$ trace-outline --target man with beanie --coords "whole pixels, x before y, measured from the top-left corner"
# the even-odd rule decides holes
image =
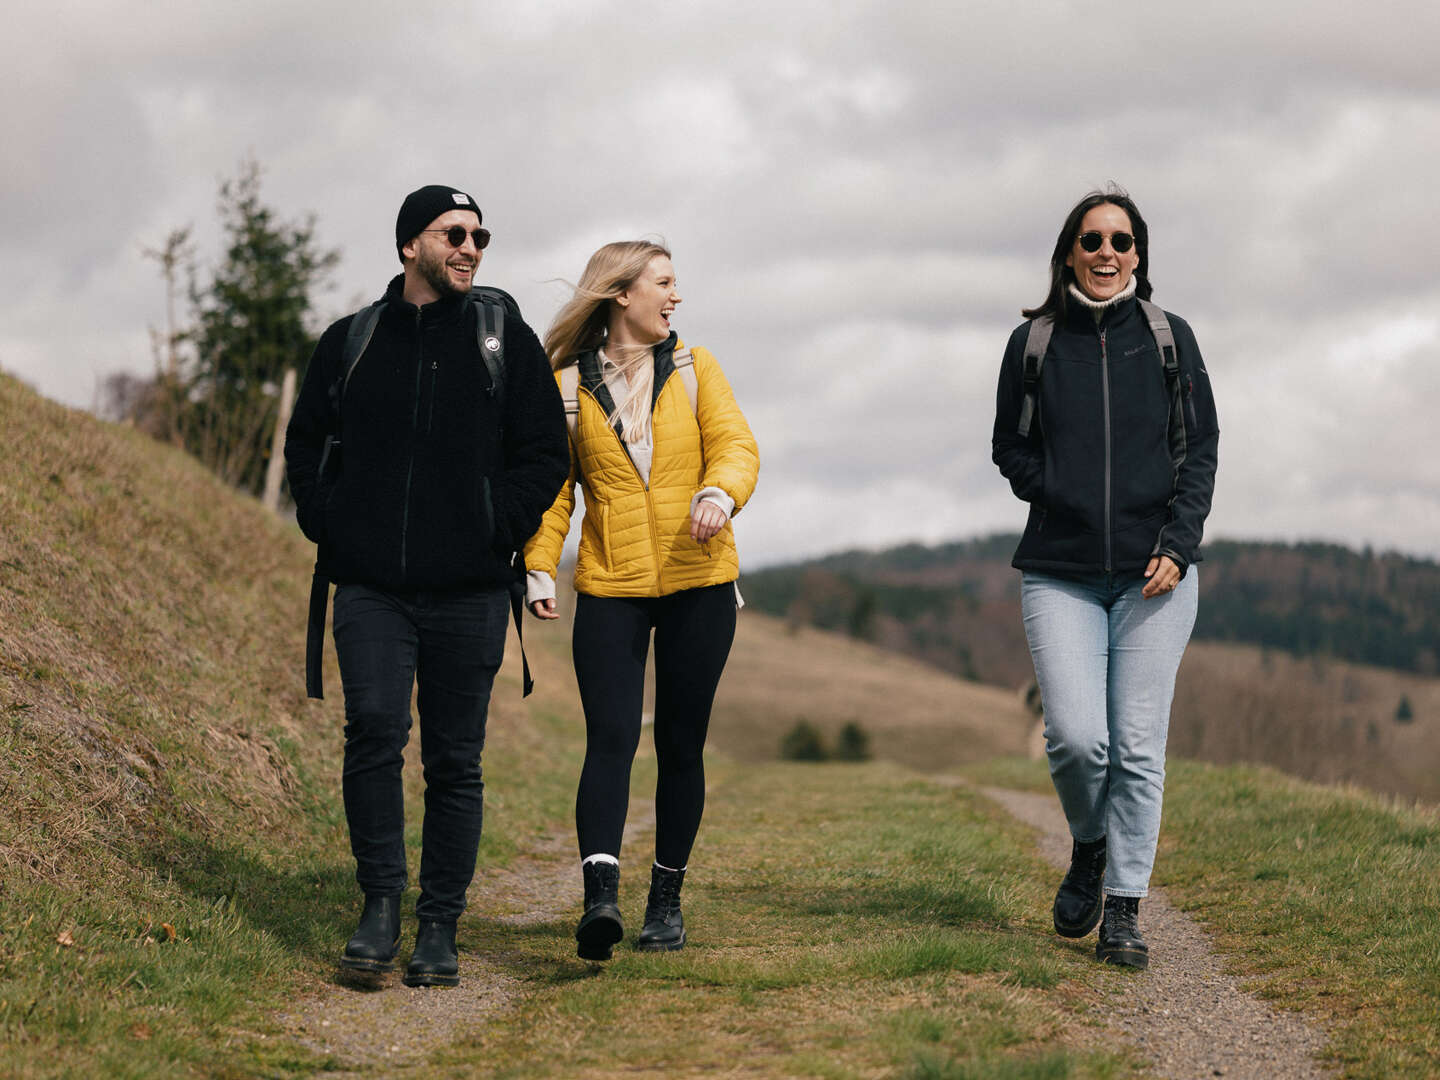
[[[492,681],[502,661],[511,586],[523,572],[516,555],[553,501],[570,468],[562,402],[541,344],[506,294],[487,289],[487,304],[471,297],[472,281],[490,237],[475,199],[458,189],[432,184],[407,195],[397,216],[395,241],[404,271],[391,281],[382,301],[327,328],[317,345],[286,433],[285,461],[300,527],[319,546],[312,603],[313,695],[320,696],[318,657],[329,581],[335,583],[333,633],[345,697],[344,803],[364,906],[358,928],[341,955],[342,967],[361,972],[391,971],[400,936],[400,897],[407,884],[402,769],[416,683],[425,789],[416,944],[403,981],[412,987],[459,984],[455,928],[473,876],[482,821],[481,757]]]

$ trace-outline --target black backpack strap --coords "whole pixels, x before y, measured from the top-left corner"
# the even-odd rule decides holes
[[[339,407],[353,370],[370,342],[381,314],[387,304],[384,300],[380,300],[357,312],[353,318],[347,332],[342,352],[342,361],[335,381],[330,388],[331,402],[338,417]]]
[[[318,564],[313,574],[309,605],[306,646],[306,691],[309,698],[323,699],[323,685],[322,666],[325,625],[328,606],[330,580],[318,570]]]
[[[1148,300],[1138,300],[1139,304],[1146,318],[1162,358],[1169,412],[1168,425],[1168,437],[1173,469],[1178,471],[1187,454],[1187,440],[1181,396],[1182,390],[1178,357],[1173,331],[1165,312],[1159,306]]]
[[[504,348],[504,327],[507,308],[519,317],[519,309],[512,297],[503,291],[492,287],[475,287],[470,294],[471,304],[475,311],[477,346],[490,378],[492,395],[502,416],[506,389],[506,370]],[[515,573],[509,585],[511,608],[522,658],[522,699],[533,691],[534,683],[523,643],[523,612],[526,589],[526,574],[522,554],[516,553],[511,560]]]
[[[477,344],[491,381],[492,395],[503,410],[505,390],[504,330],[505,310],[503,305],[486,296],[472,292],[471,298],[476,314],[476,326]]]
[[[522,553],[516,553],[513,565],[516,574],[509,586],[512,614],[522,657],[522,699],[532,693],[534,682],[524,647],[522,614],[526,593],[527,577]]]
[[[1046,315],[1032,319],[1028,328],[1024,354],[1023,385],[1024,394],[1017,431],[1021,437],[1028,437],[1033,419],[1038,409],[1040,378],[1045,356],[1054,328],[1054,316]]]
[[[380,300],[358,311],[352,318],[344,340],[339,368],[327,391],[334,430],[326,436],[316,480],[323,480],[327,470],[338,464],[341,445],[340,424],[342,402],[349,378],[369,344],[386,303]],[[319,570],[318,558],[313,576],[308,608],[305,664],[307,697],[323,699],[323,680],[322,669],[325,626],[328,609],[330,580]]]

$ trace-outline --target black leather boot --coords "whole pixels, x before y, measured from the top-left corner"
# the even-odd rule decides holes
[[[383,973],[392,970],[400,934],[400,896],[366,896],[359,924],[354,934],[349,940],[339,961],[341,967],[358,972]]]
[[[635,943],[636,949],[652,951],[671,951],[683,948],[686,938],[679,898],[686,870],[671,870],[652,864],[652,878],[646,909],[644,926]]]
[[[1057,892],[1053,907],[1053,919],[1056,932],[1062,936],[1073,938],[1083,937],[1092,931],[1101,917],[1102,905],[1102,886],[1106,861],[1106,839],[1102,837],[1095,841],[1084,843],[1072,840],[1072,854],[1069,869]]]
[[[1148,947],[1141,935],[1138,925],[1139,898],[1110,895],[1105,898],[1104,911],[1096,952],[1097,958],[1105,962],[1143,969],[1148,968]]]
[[[404,984],[411,987],[432,986],[452,987],[459,985],[458,966],[458,953],[455,942],[457,922],[426,919],[422,919],[419,924],[415,948],[403,979]]]
[[[576,930],[577,952],[581,958],[593,961],[603,961],[611,958],[613,945],[623,938],[623,925],[618,905],[619,866],[615,864],[601,861],[593,861],[583,865],[582,872],[584,887],[584,911]]]

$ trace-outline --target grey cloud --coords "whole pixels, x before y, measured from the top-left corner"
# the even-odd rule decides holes
[[[71,403],[88,404],[97,370],[150,367],[145,327],[161,318],[161,286],[139,251],[176,225],[195,222],[205,257],[213,257],[215,183],[250,152],[264,165],[266,198],[287,218],[315,212],[321,242],[345,251],[326,310],[336,315],[377,293],[396,268],[388,231],[403,192],[437,179],[472,189],[496,235],[481,276],[513,290],[542,329],[593,248],[616,236],[661,233],[674,245],[684,295],[680,332],[718,353],[761,440],[765,458],[759,494],[739,525],[750,565],[797,552],[1018,527],[1024,512],[988,461],[995,374],[1006,334],[1045,292],[1047,259],[1064,212],[1084,190],[1114,179],[1131,188],[1150,222],[1156,298],[1194,325],[1221,399],[1222,467],[1212,533],[1334,537],[1440,551],[1437,482],[1423,441],[1440,339],[1424,322],[1440,298],[1431,252],[1440,247],[1440,218],[1430,208],[1440,126],[1435,8],[1428,4],[1152,4],[1144,18],[1113,20],[1076,5],[700,4],[639,12],[559,0],[498,10],[423,0],[397,9],[329,0],[303,5],[267,1],[244,5],[164,3],[121,13],[106,5],[15,12],[10,30],[37,44],[3,75],[6,144],[32,149],[0,181],[7,227],[0,239],[0,363]],[[49,232],[49,207],[86,201],[105,223],[68,233]]]

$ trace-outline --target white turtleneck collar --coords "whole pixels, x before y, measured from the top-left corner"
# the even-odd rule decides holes
[[[1087,295],[1073,282],[1069,284],[1068,289],[1069,293],[1072,298],[1091,311],[1097,321],[1102,317],[1105,311],[1121,302],[1134,296],[1137,288],[1137,280],[1133,274],[1128,283],[1120,292],[1105,300],[1095,300]]]

